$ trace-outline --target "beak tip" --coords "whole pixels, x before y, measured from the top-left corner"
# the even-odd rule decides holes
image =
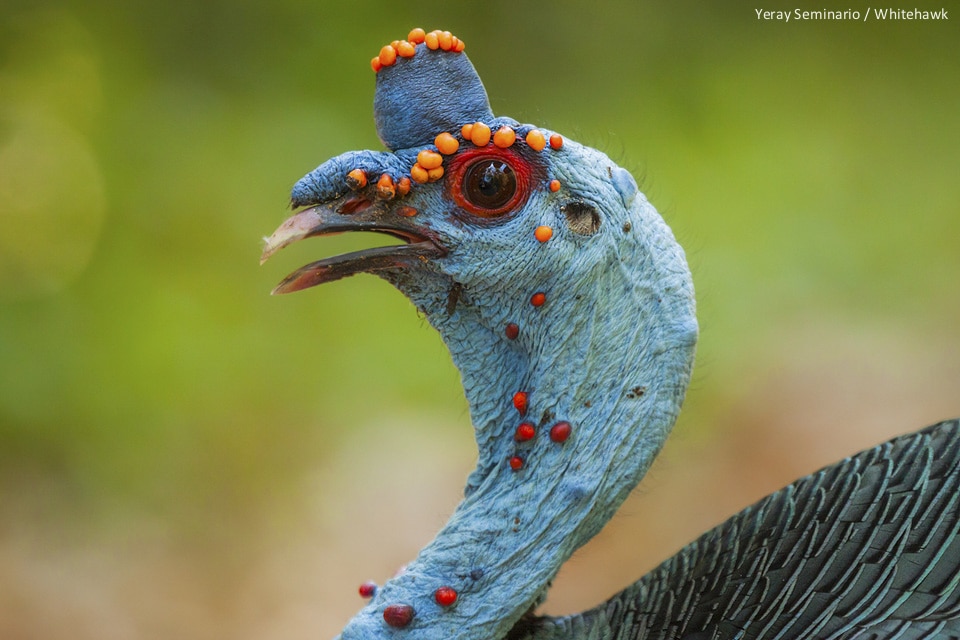
[[[277,251],[277,247],[271,243],[271,238],[266,236],[262,238],[263,242],[263,247],[259,262],[261,266]]]
[[[271,235],[263,238],[264,246],[260,259],[261,266],[276,253],[285,247],[297,241],[309,236],[311,231],[322,221],[316,207],[299,212],[288,219]]]
[[[284,281],[277,285],[271,290],[270,295],[273,296],[277,296],[287,294],[300,289],[296,288],[291,288],[288,281],[284,279]]]

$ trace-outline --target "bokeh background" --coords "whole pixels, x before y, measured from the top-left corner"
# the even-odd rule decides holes
[[[762,22],[755,8],[865,8],[865,3],[523,2],[242,2],[6,0],[0,10],[0,636],[6,640],[331,638],[362,604],[355,587],[366,578],[382,582],[429,540],[453,510],[476,453],[456,372],[440,340],[405,299],[376,277],[361,276],[288,297],[266,295],[286,272],[318,257],[383,242],[382,238],[340,237],[302,243],[259,268],[260,240],[284,218],[291,183],[325,159],[352,148],[380,148],[370,117],[374,77],[367,63],[381,45],[417,26],[449,29],[462,38],[498,113],[546,126],[603,150],[634,172],[686,247],[697,285],[702,333],[697,369],[682,418],[661,460],[607,529],[564,567],[544,611],[562,613],[589,607],[630,582],[707,528],[786,482],[861,448],[960,412],[960,12],[947,22]]]

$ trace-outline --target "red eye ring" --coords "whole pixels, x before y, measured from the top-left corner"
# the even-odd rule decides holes
[[[446,173],[448,194],[462,210],[482,218],[499,218],[522,207],[529,196],[532,170],[528,162],[511,149],[503,149],[492,146],[465,150],[452,159]]]

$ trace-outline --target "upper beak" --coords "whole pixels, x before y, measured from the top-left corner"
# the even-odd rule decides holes
[[[260,260],[262,264],[282,248],[308,237],[334,234],[349,231],[371,231],[384,233],[403,240],[406,244],[368,249],[323,259],[307,265],[290,274],[273,290],[273,294],[289,293],[346,277],[361,272],[370,272],[411,267],[419,261],[445,256],[446,250],[432,231],[415,220],[417,212],[409,207],[389,206],[385,203],[359,199],[354,196],[323,203],[301,210],[282,223],[272,235],[265,239],[265,246]]]

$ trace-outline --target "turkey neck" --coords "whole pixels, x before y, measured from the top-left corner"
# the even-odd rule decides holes
[[[369,607],[371,616],[358,616],[344,632],[342,638],[373,637],[383,620],[376,614],[391,604],[410,604],[416,611],[415,623],[402,631],[405,638],[497,638],[505,636],[516,620],[540,601],[562,563],[601,528],[648,469],[676,419],[690,375],[697,332],[692,284],[682,251],[653,207],[640,195],[626,212],[628,221],[596,240],[590,260],[568,259],[563,270],[523,280],[500,278],[458,283],[448,274],[438,272],[425,278],[394,277],[392,282],[417,304],[442,335],[460,372],[478,442],[478,465],[468,480],[464,499],[439,534],[402,573],[382,587]],[[451,587],[459,594],[455,606],[443,608],[432,600],[438,587]],[[533,304],[534,293],[545,293],[543,304]]]

